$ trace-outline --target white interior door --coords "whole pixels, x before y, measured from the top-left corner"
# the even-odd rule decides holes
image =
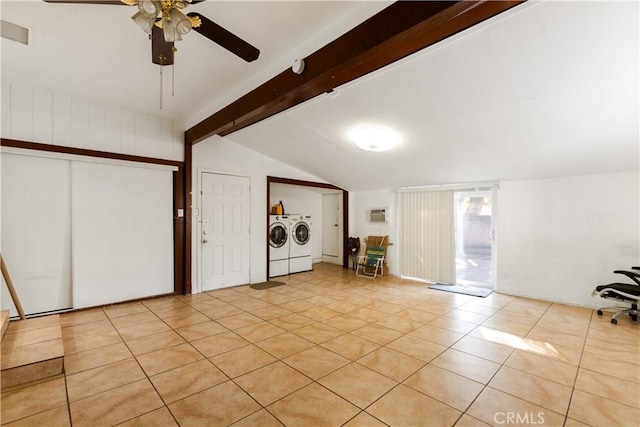
[[[202,172],[202,177],[201,196],[202,194],[200,239],[201,249],[201,287],[203,291],[250,283],[250,178],[238,176],[209,173]]]
[[[339,246],[340,219],[339,194],[324,194],[322,200],[323,217],[322,226],[322,256],[323,262],[341,264]]]
[[[2,240],[2,253],[19,298],[26,314],[32,314],[72,308],[71,255],[71,198],[70,161],[58,159],[2,153],[2,222],[1,226]],[[11,310],[10,316],[17,315],[6,286],[3,282],[2,287],[2,308]]]

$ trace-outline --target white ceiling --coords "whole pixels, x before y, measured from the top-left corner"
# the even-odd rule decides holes
[[[159,110],[160,67],[151,62],[151,43],[146,35],[130,18],[138,9],[124,5],[52,4],[37,0],[0,0],[1,19],[29,28],[29,47],[3,38],[1,43],[3,79],[24,81],[83,95],[117,105],[123,104],[134,110],[187,121],[191,125],[216,111],[288,67],[295,58],[308,55],[381,10],[391,2],[343,1],[206,1],[187,7],[186,12],[198,12],[257,47],[262,52],[256,61],[248,63],[194,31],[175,44],[178,50],[175,56],[175,96],[171,97],[171,66],[164,67],[164,106]]]
[[[367,190],[408,186],[516,179],[531,179],[633,170],[638,170],[638,2],[531,2],[523,5],[410,58],[338,89],[334,94],[321,96],[285,113],[228,136],[233,141],[302,169],[350,190]],[[402,134],[402,145],[392,151],[380,153],[362,152],[349,139],[350,128],[362,123],[376,123],[392,127]]]
[[[639,170],[639,2],[600,1],[529,1],[488,21],[399,62],[271,118],[224,137],[353,192],[407,186],[517,179],[530,179]],[[150,46],[144,35],[130,20],[132,8],[111,6],[51,5],[38,1],[25,3],[2,0],[2,18],[30,28],[32,41],[28,48],[2,39],[2,78],[26,79],[124,104],[133,109],[157,114],[159,73],[150,60]],[[176,97],[165,102],[164,115],[185,119],[190,126],[287,68],[294,57],[304,57],[388,5],[384,2],[220,2],[211,0],[191,7],[262,49],[259,61],[248,64],[195,33],[181,41],[176,59]],[[392,127],[402,134],[402,145],[387,153],[366,153],[354,147],[347,134],[356,125],[375,123]]]

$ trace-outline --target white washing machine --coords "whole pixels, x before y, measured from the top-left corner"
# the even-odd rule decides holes
[[[270,215],[269,226],[269,278],[289,274],[289,255],[290,247],[289,218],[287,215]]]
[[[311,226],[312,224],[310,215],[289,215],[290,224],[289,228],[290,232],[289,267],[289,272],[294,273],[312,270],[312,241]]]

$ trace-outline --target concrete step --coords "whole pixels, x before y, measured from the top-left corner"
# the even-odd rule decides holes
[[[9,322],[7,330],[1,344],[1,388],[4,389],[33,382],[63,374],[64,362],[64,351],[59,314],[43,317]]]

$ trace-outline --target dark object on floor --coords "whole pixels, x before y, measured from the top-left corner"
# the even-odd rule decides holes
[[[635,283],[611,283],[607,285],[601,285],[596,287],[592,294],[594,296],[598,296],[602,298],[613,299],[623,302],[627,302],[631,303],[631,307],[622,307],[618,306],[606,307],[602,307],[596,311],[599,316],[603,316],[603,310],[614,309],[618,310],[611,318],[611,324],[617,324],[617,318],[624,314],[629,314],[632,321],[637,321],[638,311],[638,302],[640,299],[640,266],[635,266],[628,270],[615,270],[613,274],[623,274]]]
[[[485,298],[493,292],[491,289],[480,288],[476,287],[457,285],[449,284],[437,283],[428,287],[431,289],[440,290],[455,293],[463,294],[472,296]]]
[[[353,270],[356,270],[357,266],[357,256],[360,250],[360,241],[359,237],[348,237],[347,244],[347,251],[349,255],[352,259],[353,265]]]
[[[250,288],[258,290],[262,290],[271,288],[284,285],[286,284],[284,282],[272,281],[266,281],[268,282],[263,282],[250,285]]]

